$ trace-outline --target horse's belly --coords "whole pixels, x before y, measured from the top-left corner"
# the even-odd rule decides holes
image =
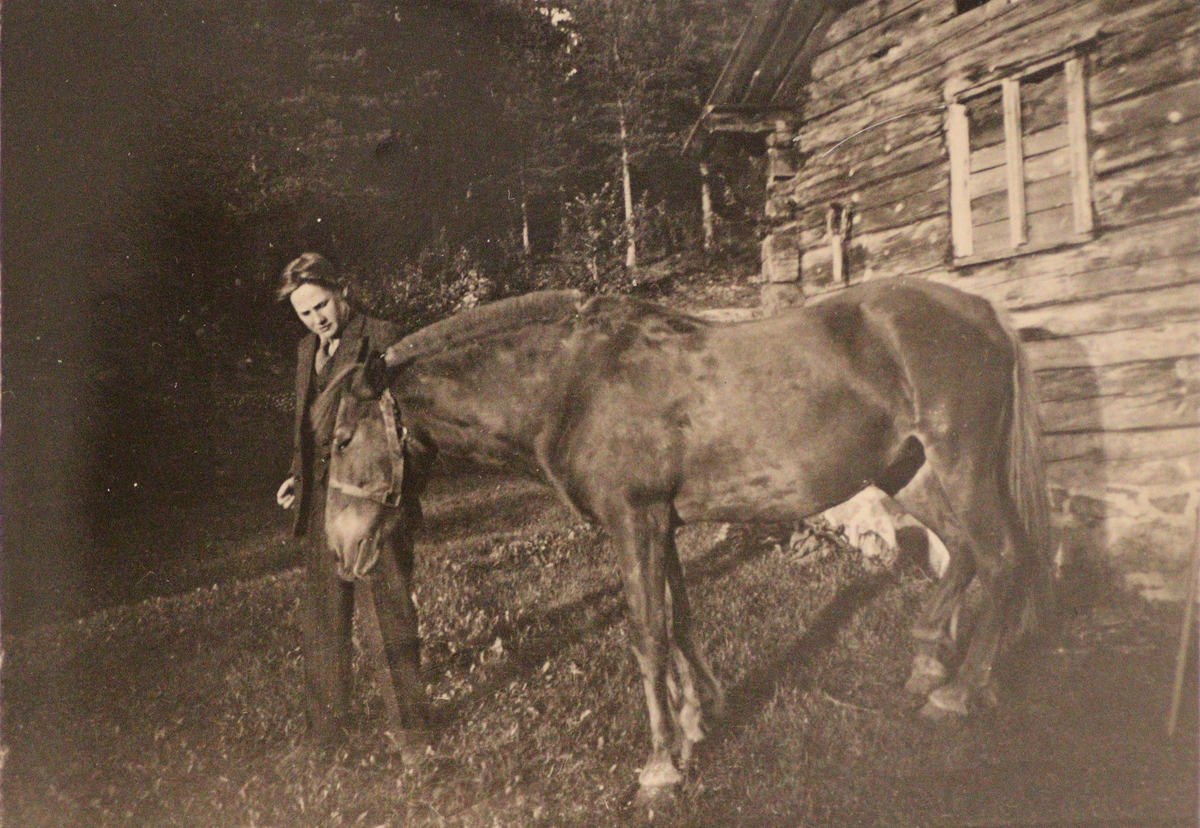
[[[682,520],[757,521],[772,522],[798,520],[845,501],[877,478],[886,465],[897,438],[894,420],[880,409],[845,400],[842,404],[817,411],[800,406],[761,406],[752,412],[748,406],[731,418],[728,408],[708,418],[701,411],[686,430],[685,448],[675,503]]]
[[[768,470],[755,476],[740,478],[725,478],[716,485],[711,484],[702,488],[685,484],[674,501],[677,512],[684,522],[716,521],[725,522],[790,522],[816,514],[853,496],[862,486],[848,483],[819,492],[794,477]]]
[[[688,458],[675,499],[676,509],[684,521],[751,521],[776,522],[797,520],[818,513],[851,497],[871,482],[882,468],[884,452],[879,440],[870,438],[852,443],[837,439],[818,439],[803,440],[786,446],[768,443],[769,451],[744,450],[727,453],[712,450],[695,452]]]

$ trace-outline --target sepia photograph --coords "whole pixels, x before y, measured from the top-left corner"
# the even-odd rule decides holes
[[[1194,0],[7,0],[0,9],[0,825],[4,828],[1200,828],[1200,5]]]

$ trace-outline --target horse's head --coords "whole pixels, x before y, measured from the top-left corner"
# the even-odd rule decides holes
[[[406,486],[405,431],[401,425],[397,407],[389,391],[371,374],[376,373],[360,363],[330,385],[328,392],[339,386],[343,389],[334,412],[334,395],[314,406],[314,419],[336,416],[331,448],[325,522],[327,543],[337,559],[338,574],[344,580],[350,581],[367,576],[378,560],[383,542],[401,530],[401,523],[420,513],[413,508],[402,508],[402,489]]]

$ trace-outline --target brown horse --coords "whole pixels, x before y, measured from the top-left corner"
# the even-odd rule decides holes
[[[696,644],[673,531],[687,521],[795,521],[837,505],[872,483],[890,494],[943,539],[952,559],[913,629],[917,650],[907,689],[927,696],[926,715],[967,715],[969,701],[994,703],[991,673],[998,652],[1034,619],[1050,585],[1048,507],[1039,451],[1035,402],[1018,342],[987,302],[954,289],[916,279],[898,278],[855,286],[813,305],[766,320],[730,325],[713,324],[642,301],[618,297],[585,298],[574,292],[537,293],[470,310],[416,332],[388,349],[386,384],[408,421],[427,429],[440,451],[525,472],[551,485],[568,505],[605,528],[617,551],[649,713],[652,748],[639,780],[645,793],[681,781],[671,750],[671,715],[682,733],[681,760],[703,736],[704,717],[720,710],[724,695]],[[387,455],[387,442],[345,411],[340,419],[331,477],[353,467],[364,487]],[[335,536],[346,571],[362,572],[372,530],[388,507],[364,500]],[[983,607],[954,675],[954,616],[965,589],[975,576],[982,582]],[[358,381],[363,413],[374,409]],[[339,504],[329,503],[330,521],[338,521]]]

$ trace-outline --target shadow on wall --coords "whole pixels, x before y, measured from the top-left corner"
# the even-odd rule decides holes
[[[1147,387],[1138,375],[1172,376],[1172,371],[1146,363],[1093,367],[1085,348],[1072,338],[1062,338],[1041,328],[1025,328],[1018,332],[1037,362],[1038,343],[1052,343],[1055,364],[1070,367],[1042,369],[1038,373],[1047,473],[1055,522],[1062,540],[1061,562],[1066,597],[1082,608],[1110,589],[1132,589],[1151,600],[1177,600],[1182,598],[1193,529],[1196,500],[1186,459],[1158,458],[1140,459],[1130,440],[1141,436],[1116,427],[1113,407],[1125,403],[1123,392],[1114,391],[1132,379]]]

